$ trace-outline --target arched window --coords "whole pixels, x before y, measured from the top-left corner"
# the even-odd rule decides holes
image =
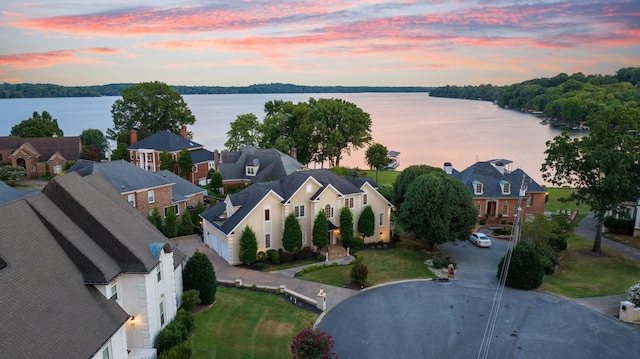
[[[324,209],[325,213],[325,216],[329,219],[333,218],[334,216],[334,211],[333,207],[329,204],[327,204]]]

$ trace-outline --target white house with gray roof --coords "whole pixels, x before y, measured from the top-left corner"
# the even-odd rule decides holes
[[[371,206],[376,218],[375,234],[365,239],[367,243],[380,241],[389,242],[391,237],[391,210],[393,205],[378,192],[374,183],[370,179],[354,178],[338,176],[326,169],[311,170],[295,171],[281,180],[265,182],[255,182],[240,192],[228,195],[225,200],[202,213],[203,223],[203,234],[205,243],[214,250],[231,265],[239,264],[239,244],[242,231],[248,226],[252,228],[256,235],[259,251],[283,248],[282,239],[285,218],[291,213],[295,214],[301,226],[303,246],[312,247],[312,233],[314,218],[323,209],[330,223],[327,234],[331,244],[339,244],[339,213],[344,206],[352,210],[354,221],[354,234],[358,234],[356,226],[361,213],[366,206]]]
[[[0,294],[3,303],[0,309],[0,357],[17,358],[155,358],[154,340],[161,329],[175,316],[181,291],[183,254],[144,217],[127,203],[102,176],[96,174],[83,177],[74,172],[55,178],[39,193],[0,205],[0,234]]]

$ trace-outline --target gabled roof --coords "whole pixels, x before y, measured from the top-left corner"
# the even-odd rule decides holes
[[[153,174],[161,177],[173,183],[172,190],[172,198],[174,202],[184,201],[188,198],[200,193],[206,196],[207,191],[200,187],[184,179],[177,175],[172,172],[165,170],[157,172],[153,172]]]
[[[181,136],[169,131],[160,131],[133,144],[126,148],[131,150],[138,149],[152,149],[158,151],[178,152],[183,149],[192,150],[203,148],[203,145],[197,143],[189,139],[184,138]]]
[[[292,157],[281,152],[275,149],[257,149],[251,145],[247,145],[240,151],[233,152],[225,151],[221,153],[221,162],[218,168],[224,180],[245,179],[255,182],[279,180],[282,180],[291,174],[305,167]],[[254,176],[246,176],[246,166],[260,166]]]
[[[195,166],[195,164],[207,162],[214,161],[214,153],[205,149],[198,149],[191,151],[191,156],[192,162]]]
[[[149,273],[158,263],[151,250],[152,244],[161,243],[162,250],[169,251],[173,245],[145,218],[133,208],[98,174],[84,178],[73,172],[51,180],[41,193],[0,205],[0,231],[3,235],[0,241],[0,256],[7,265],[0,269],[0,291],[3,297],[3,308],[0,312],[0,337],[0,352],[19,358],[47,357],[64,358],[93,356],[101,347],[128,319],[128,314],[113,300],[108,300],[89,283],[105,284],[120,273]]]
[[[466,169],[460,172],[453,170],[452,175],[463,183],[470,191],[473,197],[501,198],[508,197],[518,198],[519,194],[519,190],[524,176],[527,193],[545,192],[545,190],[523,171],[519,169],[509,172],[505,169],[502,174],[490,161],[486,162],[477,162]],[[481,182],[483,186],[483,195],[475,195],[473,183]],[[510,194],[502,194],[501,181],[509,182],[511,187]],[[500,161],[495,162],[497,165]],[[506,163],[502,162],[503,166]]]
[[[76,172],[81,176],[87,176],[91,174],[100,174],[120,193],[124,193],[172,185],[174,182],[166,178],[155,173],[147,171],[123,160],[119,160],[110,162],[97,162],[86,160],[78,160],[67,172]]]
[[[17,149],[22,145],[28,143],[30,147],[39,153],[41,161],[48,160],[56,151],[68,161],[73,161],[78,159],[82,153],[80,136],[52,137],[43,137],[23,138],[16,136],[0,136],[0,149],[11,150],[12,152]]]
[[[0,181],[0,205],[4,203],[7,203],[23,197],[23,193]]]

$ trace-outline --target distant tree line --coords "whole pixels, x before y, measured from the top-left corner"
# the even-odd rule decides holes
[[[525,111],[542,111],[546,117],[568,125],[572,125],[585,120],[590,115],[613,103],[640,102],[640,90],[636,87],[640,79],[640,67],[621,68],[613,75],[585,75],[580,72],[569,75],[561,73],[551,78],[538,78],[511,85],[503,86],[482,85],[478,86],[447,86],[435,88],[430,92],[430,96],[495,101],[500,107]]]
[[[278,83],[256,84],[248,86],[233,86],[229,87],[215,86],[169,86],[181,95],[192,94],[241,94],[264,93],[350,93],[373,92],[429,92],[431,87],[409,86],[401,87],[339,86],[307,86]],[[123,83],[88,86],[63,86],[52,84],[14,84],[2,83],[0,87],[0,98],[36,98],[59,97],[89,97],[112,96],[121,96],[123,90],[137,84],[131,83]]]

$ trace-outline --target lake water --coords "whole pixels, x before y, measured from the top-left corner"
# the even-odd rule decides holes
[[[188,129],[193,132],[194,140],[210,150],[216,149],[223,150],[230,124],[240,114],[253,113],[262,120],[264,103],[271,100],[281,100],[297,102],[306,101],[310,98],[340,98],[353,103],[371,115],[373,141],[383,144],[390,150],[400,151],[400,169],[413,164],[425,164],[441,168],[444,162],[451,162],[456,170],[462,170],[475,162],[501,158],[513,161],[509,169],[521,168],[542,185],[540,169],[545,157],[546,142],[561,132],[549,125],[540,125],[538,117],[500,108],[490,102],[429,97],[427,93],[359,93],[355,94],[249,94],[227,95],[187,95],[183,97],[196,118],[196,124]],[[8,136],[13,125],[31,117],[34,111],[47,111],[56,119],[64,134],[69,136],[78,135],[85,129],[94,128],[104,132],[113,125],[110,111],[111,106],[118,97],[101,97],[97,98],[66,98],[0,99],[0,135]],[[344,156],[341,165],[366,168],[363,149]]]

